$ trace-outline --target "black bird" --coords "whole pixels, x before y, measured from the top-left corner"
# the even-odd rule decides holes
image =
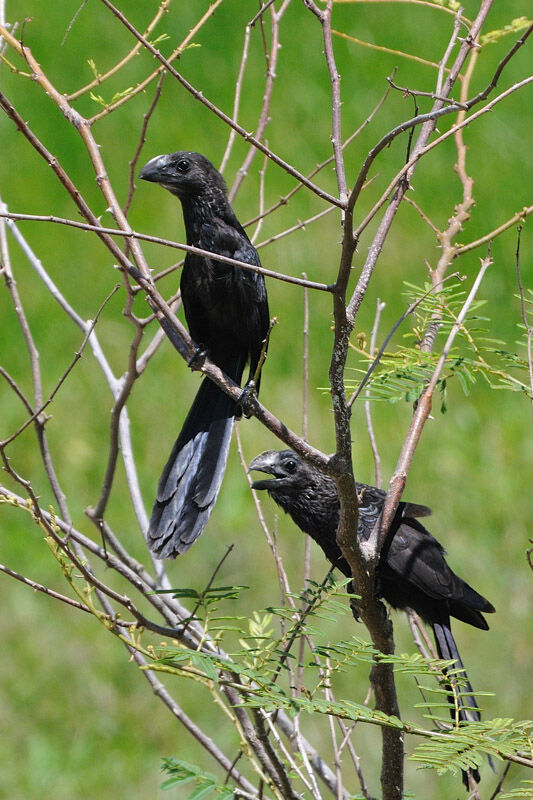
[[[439,657],[448,660],[455,660],[461,677],[461,691],[469,693],[461,697],[460,720],[480,720],[479,711],[450,627],[450,617],[454,617],[479,629],[488,630],[488,625],[481,612],[490,613],[496,611],[491,603],[473,589],[452,571],[446,562],[444,549],[416,518],[431,515],[429,507],[401,502],[393,524],[392,539],[384,560],[378,567],[378,592],[393,608],[414,610],[432,627]],[[289,514],[300,529],[311,536],[322,548],[328,560],[346,576],[351,578],[351,571],[336,542],[339,513],[339,505],[336,485],[333,480],[305,462],[291,450],[265,452],[253,459],[248,468],[271,475],[271,479],[254,481],[252,488],[267,491],[276,503]],[[368,538],[381,512],[386,493],[374,487],[356,483],[360,499],[358,537],[364,540]]]
[[[225,471],[234,418],[242,412],[239,406],[206,377],[199,389],[161,477],[148,531],[148,542],[152,551],[161,558],[170,558],[187,551],[204,529],[216,500]],[[208,257],[187,253],[180,281],[181,295],[189,331],[201,351],[206,353],[231,379],[240,384],[246,363],[250,362],[250,381],[256,372],[269,323],[269,312],[264,277],[258,273],[229,265]],[[181,200],[188,244],[214,253],[259,266],[259,257],[227,200],[227,188],[221,175],[207,158],[196,152],[182,151],[153,158],[142,169],[138,177],[161,185]]]

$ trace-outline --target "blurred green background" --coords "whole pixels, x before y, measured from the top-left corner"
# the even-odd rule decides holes
[[[161,792],[160,758],[171,754],[215,770],[213,763],[175,723],[121,647],[91,619],[1,576],[0,797],[34,799],[187,797],[187,789]],[[531,404],[524,395],[491,390],[480,381],[466,398],[451,381],[446,415],[436,408],[424,431],[409,477],[406,496],[435,508],[431,529],[449,550],[451,565],[497,606],[488,635],[457,624],[456,635],[474,686],[498,696],[482,698],[487,717],[531,716],[531,576],[525,556],[533,518]],[[330,94],[318,21],[294,0],[281,22],[279,62],[266,138],[270,147],[305,174],[330,155]],[[220,583],[249,585],[234,613],[279,603],[278,581],[234,446],[220,498],[206,532],[189,554],[167,566],[172,585],[202,589],[229,544],[235,545],[218,578]],[[530,97],[527,90],[513,95],[465,131],[468,173],[474,177],[476,205],[459,241],[471,241],[502,223],[531,201]],[[17,1],[7,3],[7,15],[59,91],[69,93],[91,80],[90,58],[102,74],[129,50],[133,39],[97,0],[86,4],[62,42],[80,2]],[[83,510],[98,498],[106,459],[111,396],[88,349],[52,404],[47,430],[58,474],[76,526],[94,535]],[[159,473],[199,382],[165,342],[135,387],[129,406],[143,497],[149,510]],[[49,224],[25,222],[19,227],[67,299],[84,318],[92,317],[119,277],[107,252],[91,234]],[[359,39],[435,62],[441,57],[452,30],[453,16],[428,4],[342,3],[334,9],[334,27]],[[411,206],[403,205],[388,239],[354,331],[369,336],[377,297],[385,301],[380,341],[405,308],[404,280],[422,285],[440,253],[435,237]],[[179,61],[178,69],[212,101],[230,114],[245,28],[258,4],[225,0]],[[301,431],[303,301],[300,288],[269,280],[270,312],[278,317],[262,385],[262,402],[295,430]],[[394,66],[398,84],[430,92],[435,84],[435,68],[337,38],[335,43],[343,95],[343,135],[348,136],[376,106]],[[112,225],[85,150],[76,132],[36,84],[1,64],[0,87],[77,184],[96,215]],[[6,117],[1,117],[0,195],[12,211],[78,218],[75,207],[52,173]],[[182,149],[200,150],[219,165],[229,133],[224,125],[168,77],[138,166],[159,153]],[[83,341],[80,331],[61,313],[10,236],[12,266],[40,355],[45,394],[51,391]],[[326,282],[333,281],[338,267],[340,232],[339,215],[335,212],[261,251],[264,266]],[[481,287],[490,334],[517,350],[520,317],[515,268],[516,229],[512,228],[493,243],[493,264]],[[312,443],[328,452],[334,448],[333,421],[325,387],[332,341],[330,298],[311,292],[309,432]],[[93,127],[114,187],[123,202],[128,194],[128,169],[155,84]],[[67,587],[30,517],[2,506],[0,560],[9,567],[62,591]],[[451,139],[418,166],[411,195],[441,230],[462,195],[453,169],[455,151]],[[140,185],[129,217],[136,230],[177,240],[184,238],[178,203],[156,186]],[[0,362],[31,397],[27,352],[4,284],[0,293]],[[413,407],[408,403],[376,403],[373,410],[385,481],[394,468]],[[370,147],[392,127],[412,115],[412,100],[392,92],[380,113],[345,152],[350,183]],[[125,295],[121,289],[106,307],[96,330],[117,376],[125,369],[132,329],[121,313]],[[253,28],[239,121],[253,131],[260,110],[265,68],[261,27]],[[135,556],[148,563],[120,467],[108,511],[109,523]],[[9,448],[13,467],[31,482],[44,507],[52,502],[31,428]],[[165,32],[170,38],[160,48],[169,54],[208,7],[208,3],[174,1],[153,36]],[[259,242],[325,208],[311,192],[300,191],[289,204],[264,220]],[[459,779],[419,771],[407,763],[407,788],[420,798],[464,797]],[[403,162],[407,140],[400,136],[374,167],[375,182],[364,194],[356,217],[361,219]],[[279,519],[279,541],[295,591],[301,587],[304,540],[287,519]],[[95,92],[106,99],[138,83],[157,63],[144,52]],[[353,415],[354,465],[359,480],[375,480],[361,405]],[[188,686],[175,689],[183,707],[208,729],[221,724],[207,694]],[[379,732],[362,729],[353,736],[372,791],[377,794]],[[257,215],[261,158],[257,156],[234,204],[241,222]],[[517,34],[482,49],[470,94],[484,87]],[[9,436],[25,419],[25,411],[5,382],[0,383],[0,437]],[[278,442],[253,419],[239,424],[247,460]],[[495,3],[484,31],[497,30],[530,10],[526,0]],[[268,207],[295,184],[274,164],[267,164],[264,201]],[[141,31],[157,10],[157,2],[122,0],[120,8]],[[530,54],[524,48],[503,72],[501,90],[526,76]],[[177,251],[146,245],[145,252],[154,270],[175,263]],[[347,698],[360,699],[366,688],[367,670],[339,682]],[[521,264],[525,287],[532,288],[531,235],[525,222]],[[479,249],[456,263],[470,286],[484,252]],[[348,614],[325,631],[325,637],[348,638],[355,628]],[[398,680],[405,717],[419,697],[410,681]],[[230,185],[248,147],[237,139],[226,173]],[[394,615],[399,652],[413,649],[403,616]],[[362,266],[376,222],[360,241],[354,272]],[[75,104],[88,117],[101,109],[87,94]],[[313,576],[319,581],[327,570],[323,557],[313,549]],[[334,172],[329,166],[315,180],[335,193]],[[506,787],[517,786],[525,772],[513,766]],[[175,273],[161,285],[169,296],[178,283]],[[496,781],[485,768],[484,798]],[[305,721],[311,740],[324,728]],[[477,3],[467,0],[464,13],[473,19]],[[25,67],[8,49],[4,55],[21,70]],[[267,519],[272,522],[275,510],[265,501]],[[348,767],[348,789],[358,788]],[[137,310],[143,316],[148,308],[140,297]],[[411,328],[408,320],[395,339]]]

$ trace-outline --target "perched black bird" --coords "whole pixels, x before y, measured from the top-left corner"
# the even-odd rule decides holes
[[[187,551],[204,529],[216,500],[225,471],[234,418],[240,411],[239,406],[206,377],[200,387],[161,477],[148,531],[148,542],[152,551],[161,558],[170,558]],[[254,376],[268,329],[269,317],[267,295],[263,275],[187,252],[180,285],[185,315],[192,338],[229,377],[240,384],[246,362],[250,362],[250,380]],[[228,203],[225,181],[209,160],[199,153],[185,151],[155,157],[142,168],[139,178],[160,184],[181,200],[188,244],[214,253],[259,266],[259,257]]]
[[[496,611],[492,605],[452,571],[446,562],[444,549],[416,518],[431,515],[431,509],[402,501],[394,522],[395,528],[389,549],[378,570],[378,589],[382,597],[394,608],[415,610],[433,630],[439,656],[443,659],[456,661],[458,669],[462,671],[462,692],[468,692],[462,698],[461,720],[479,720],[480,716],[450,626],[450,617],[454,617],[479,629],[488,630],[488,625],[481,612],[490,613]],[[329,561],[345,575],[351,578],[351,571],[336,542],[339,513],[338,495],[335,482],[304,461],[291,450],[263,452],[250,463],[249,469],[273,475],[271,479],[254,481],[253,489],[265,489],[278,505],[291,516],[296,525],[320,545]],[[386,493],[374,487],[357,483],[357,489],[360,499],[358,537],[364,540],[368,538],[381,512]]]

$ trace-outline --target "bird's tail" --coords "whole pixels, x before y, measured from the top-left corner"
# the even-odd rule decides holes
[[[201,385],[159,481],[157,498],[154,504],[148,531],[148,545],[155,555],[161,558],[172,558],[188,550],[202,532],[214,506],[225,472],[234,420],[239,406],[206,377]],[[241,377],[243,364],[239,373],[237,380]]]
[[[444,623],[433,622],[433,628],[439,657],[446,660],[455,660],[456,664],[454,677],[457,676],[457,681],[451,688],[450,702],[453,706],[451,713],[453,720],[458,712],[459,722],[470,721],[480,721],[480,715],[471,685],[469,681],[448,621]]]
[[[480,714],[475,697],[451,630],[449,620],[441,622],[436,622],[432,625],[439,657],[446,660],[455,660],[456,664],[454,674],[447,687],[449,691],[450,713],[453,721],[458,717],[460,723],[470,721],[480,721]],[[475,768],[470,771],[475,781],[479,782],[480,778],[479,771]],[[468,775],[463,770],[463,783],[469,789]]]

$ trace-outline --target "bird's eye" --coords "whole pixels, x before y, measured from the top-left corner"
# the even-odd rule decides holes
[[[188,171],[190,164],[188,160],[184,159],[182,159],[177,163],[176,168],[179,172],[184,173]]]
[[[291,459],[285,462],[285,467],[288,473],[294,473],[296,469],[296,462]]]

